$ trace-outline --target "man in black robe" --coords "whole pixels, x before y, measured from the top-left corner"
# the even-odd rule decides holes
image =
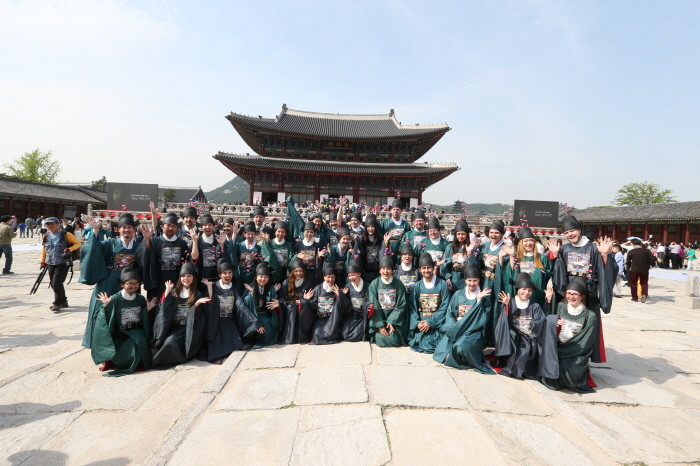
[[[142,228],[142,232],[146,246],[151,258],[149,266],[144,272],[144,287],[147,291],[148,299],[162,296],[167,281],[177,282],[182,264],[188,260],[190,252],[186,242],[181,238],[177,236],[178,226],[178,219],[176,214],[170,213],[165,216],[162,227],[163,234],[159,236],[154,236]]]

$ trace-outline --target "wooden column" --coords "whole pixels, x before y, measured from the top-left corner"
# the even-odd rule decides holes
[[[632,236],[632,225],[628,223],[627,226],[627,233],[626,238]]]
[[[649,234],[649,226],[648,222],[646,222],[644,223],[643,232],[643,238],[644,240],[648,240]]]
[[[690,241],[690,223],[691,222],[687,221],[684,226],[684,231],[683,240],[684,244],[688,244]]]
[[[248,203],[252,205],[253,201],[253,198],[254,184],[252,180],[251,181],[249,184],[249,198]]]
[[[668,222],[664,222],[662,228],[663,228],[662,235],[662,240],[665,244],[668,240],[668,230],[667,232],[668,226]]]

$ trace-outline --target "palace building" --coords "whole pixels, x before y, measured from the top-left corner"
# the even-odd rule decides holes
[[[397,196],[404,200],[404,205],[413,207],[421,204],[424,190],[460,168],[454,163],[417,163],[450,129],[447,124],[427,125],[403,125],[397,120],[393,109],[386,115],[357,115],[317,113],[288,109],[285,103],[280,114],[274,118],[253,117],[232,113],[226,117],[256,155],[219,153],[213,156],[250,185],[249,203],[284,201],[289,195],[299,202],[329,198],[348,198],[351,202],[362,200],[371,205],[377,202],[383,204],[391,203]]]

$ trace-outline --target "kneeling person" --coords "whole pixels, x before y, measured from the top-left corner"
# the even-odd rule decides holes
[[[435,264],[429,253],[422,253],[419,258],[419,267],[423,278],[414,285],[409,305],[411,313],[409,328],[409,339],[408,343],[415,351],[429,353],[433,353],[441,336],[441,328],[444,322],[447,308],[449,304],[450,296],[446,282],[435,275]]]
[[[380,277],[373,281],[369,289],[369,299],[375,309],[370,320],[370,340],[381,347],[393,347],[406,346],[406,337],[408,318],[406,298],[407,294],[402,281],[394,276],[394,266],[392,256],[386,255],[380,260]]]
[[[328,263],[323,266],[323,282],[316,287],[310,300],[302,297],[302,303],[308,301],[308,310],[316,315],[313,320],[304,318],[300,320],[301,333],[305,335],[311,335],[312,344],[330,344],[339,342],[341,338],[341,327],[346,308],[350,305],[348,299],[335,282],[336,274],[334,265]]]

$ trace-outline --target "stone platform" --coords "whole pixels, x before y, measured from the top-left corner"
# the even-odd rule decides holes
[[[364,343],[345,343],[327,346],[279,346],[232,354],[221,366],[196,361],[168,370],[150,371],[119,378],[101,377],[81,342],[91,288],[77,283],[77,273],[67,290],[71,307],[56,315],[48,310],[52,294],[45,286],[31,298],[28,293],[38,271],[38,252],[30,250],[15,253],[15,276],[0,276],[0,463],[5,464],[47,465],[80,464],[124,465],[129,464],[368,464],[656,464],[700,462],[700,312],[683,309],[675,302],[685,283],[654,278],[650,284],[652,298],[645,304],[630,302],[629,291],[603,319],[609,362],[596,365],[592,371],[599,390],[587,395],[549,391],[538,383],[445,368],[406,348],[384,349]],[[16,244],[29,247],[33,240],[21,238]]]

